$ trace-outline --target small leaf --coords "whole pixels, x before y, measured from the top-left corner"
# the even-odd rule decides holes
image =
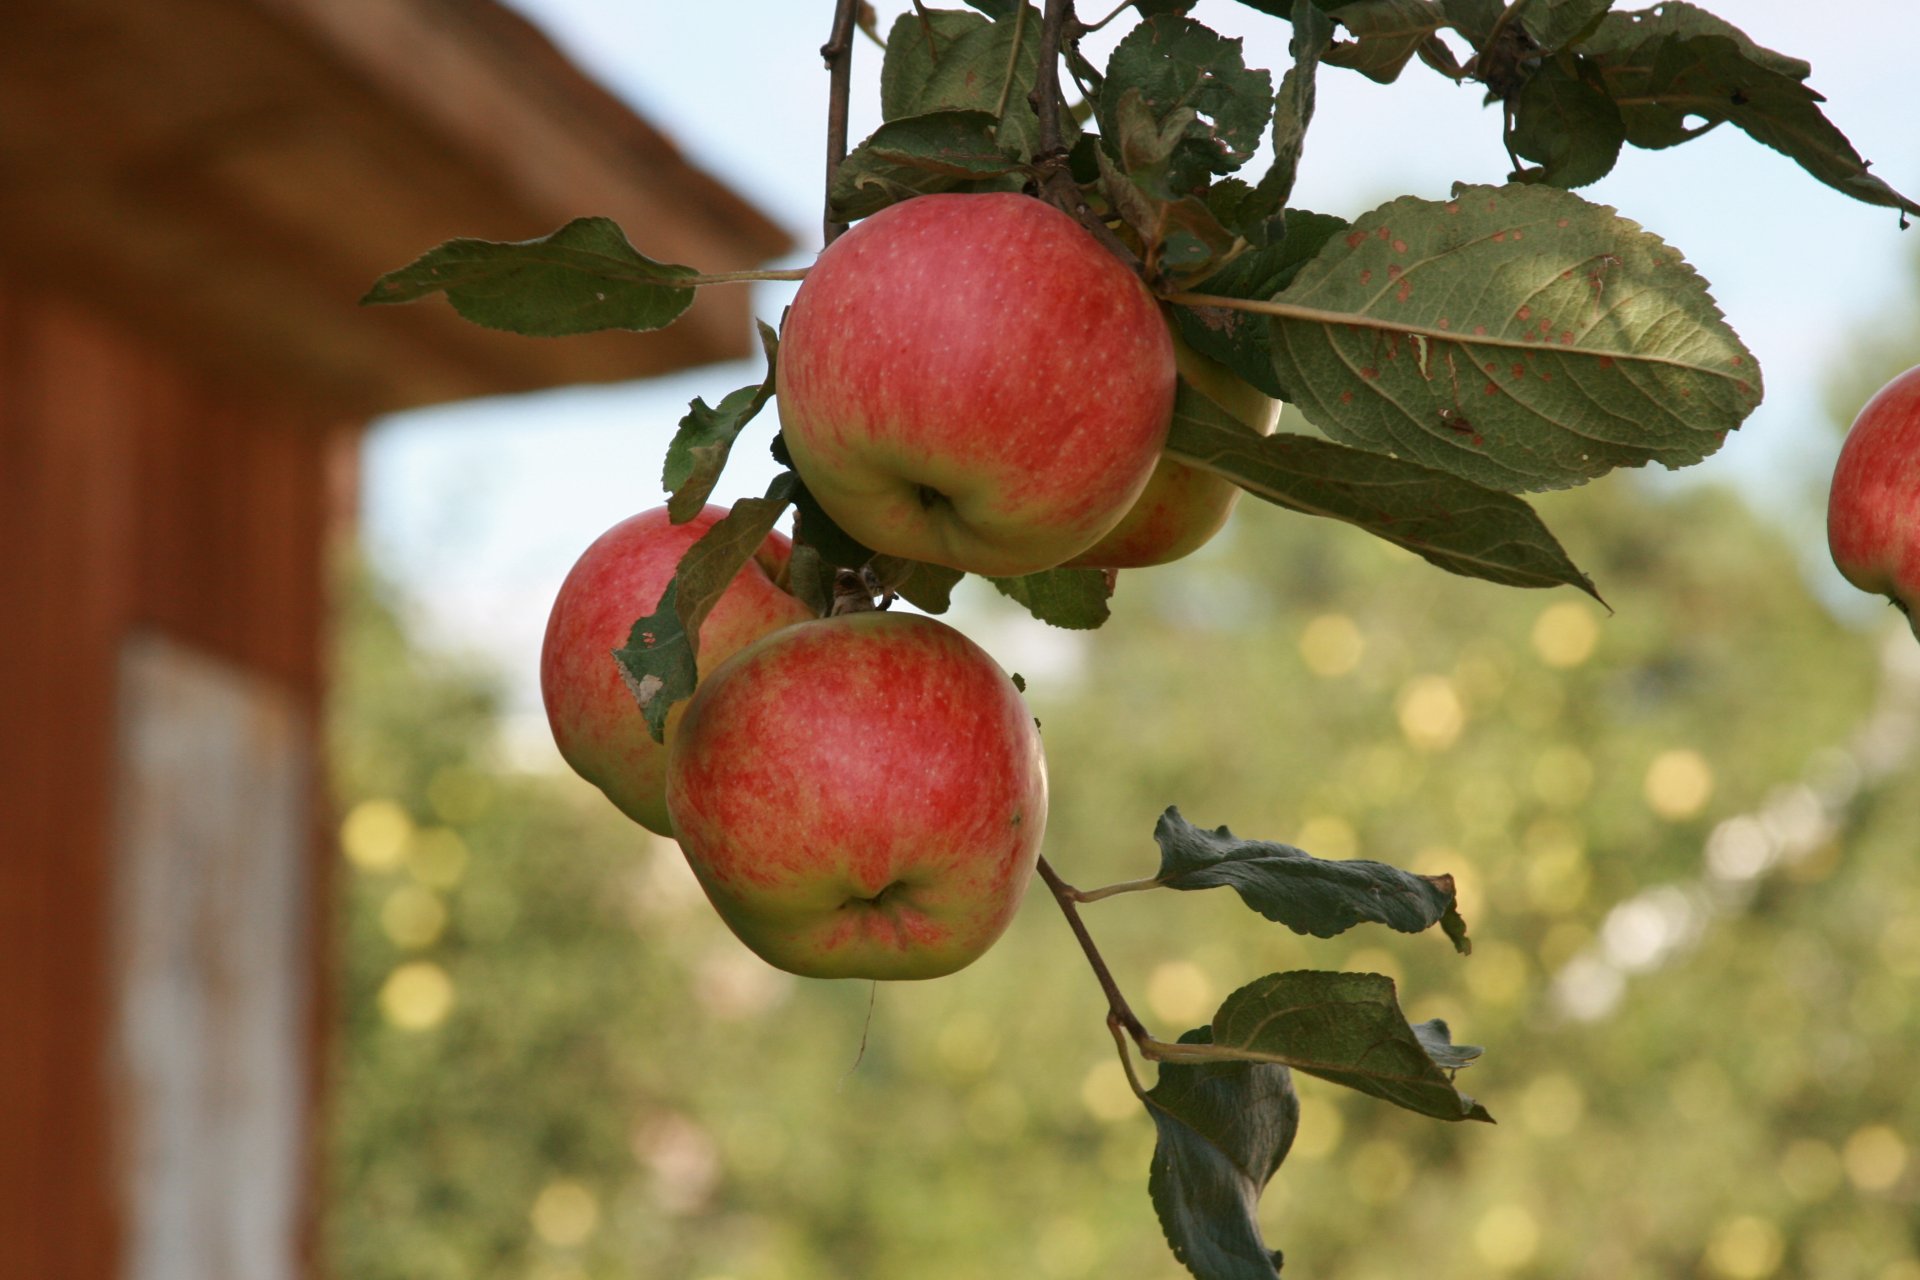
[[[1156,1128],[1156,1144],[1150,1167],[1149,1192],[1172,1253],[1192,1274],[1205,1280],[1277,1280],[1281,1254],[1266,1247],[1256,1216],[1260,1195],[1287,1155],[1298,1129],[1300,1108],[1287,1067],[1264,1063],[1232,1062],[1190,1064],[1162,1063],[1157,1082],[1143,1097]],[[1209,1027],[1183,1034],[1180,1044],[1205,1044],[1211,1036]]]
[[[1452,923],[1445,931],[1463,955],[1470,951],[1450,876],[1423,876],[1370,860],[1322,860],[1289,845],[1236,838],[1225,826],[1210,831],[1194,827],[1172,806],[1159,819],[1153,835],[1161,851],[1161,866],[1155,878],[1163,887],[1186,890],[1232,887],[1252,910],[1298,933],[1329,939],[1363,923],[1380,923],[1402,933],[1416,933],[1448,920]]]
[[[672,281],[697,274],[689,267],[653,262],[633,249],[616,223],[604,218],[580,218],[541,239],[508,243],[456,238],[437,247],[408,266],[382,276],[361,300],[363,305],[405,303],[442,291],[459,314],[475,324],[530,336],[563,336],[607,329],[654,330],[673,323],[693,301],[694,289]]]
[[[764,541],[800,486],[792,472],[775,477],[763,498],[741,500],[686,550],[654,613],[635,621],[625,646],[613,652],[623,677],[645,715],[650,733],[656,742],[662,742],[671,705],[691,696],[697,682],[698,632],[709,612]]]
[[[1542,51],[1551,53],[1577,42],[1592,31],[1611,7],[1614,0],[1532,0],[1518,9],[1515,17]]]
[[[1282,291],[1329,239],[1350,226],[1344,219],[1302,210],[1285,210],[1280,234],[1271,245],[1244,252],[1193,286],[1195,293],[1265,301]],[[1275,374],[1266,318],[1255,313],[1218,308],[1182,306],[1172,311],[1181,334],[1195,349],[1232,369],[1236,374],[1272,397],[1289,399]]]
[[[1113,590],[1111,573],[1103,569],[1055,568],[1019,577],[989,579],[1000,592],[1024,606],[1036,618],[1051,625],[1067,629],[1086,630],[1098,628],[1109,618],[1108,600]]]
[[[1227,478],[1250,493],[1291,511],[1341,520],[1406,549],[1450,572],[1507,586],[1538,588],[1569,584],[1599,598],[1591,581],[1576,567],[1533,509],[1520,499],[1419,464],[1300,435],[1259,436],[1183,381],[1180,385],[1166,449],[1169,455]]]
[[[1626,137],[1619,109],[1586,59],[1567,59],[1571,69],[1560,60],[1547,61],[1524,85],[1513,101],[1514,126],[1508,141],[1515,153],[1543,165],[1535,180],[1570,190],[1599,180],[1612,170]]]
[[[1244,67],[1241,40],[1226,38],[1182,14],[1163,14],[1137,24],[1113,51],[1095,108],[1103,136],[1116,160],[1126,158],[1116,147],[1121,133],[1119,105],[1128,94],[1135,94],[1151,119],[1179,132],[1163,162],[1165,177],[1154,193],[1168,199],[1194,192],[1207,182],[1209,175],[1230,173],[1251,158],[1261,142],[1273,105],[1270,73]]]
[[[894,556],[874,555],[868,565],[881,589],[892,591],[923,611],[932,614],[945,613],[950,606],[951,590],[965,575],[963,571]]]
[[[1038,145],[1038,120],[1028,100],[1037,75],[1042,17],[1030,4],[1021,11],[1010,4],[991,22],[964,11],[927,10],[925,24],[917,11],[903,14],[892,27],[882,71],[883,117],[890,121],[929,113],[955,111],[984,112],[1000,121],[995,137],[1001,149],[1023,160],[1031,157]],[[1079,130],[1063,109],[1061,124],[1061,143],[1071,146]]]
[[[1355,70],[1380,84],[1394,81],[1423,43],[1448,24],[1445,16],[1432,0],[1356,0],[1331,10],[1333,19],[1348,30],[1351,40],[1335,40],[1323,58],[1329,64]]]
[[[1440,9],[1449,23],[1477,49],[1486,44],[1506,7],[1505,0],[1439,0]]]
[[[762,322],[757,325],[767,360],[767,372],[761,383],[740,388],[726,395],[717,408],[708,407],[703,399],[695,398],[668,448],[663,469],[663,487],[672,495],[667,504],[671,522],[678,524],[690,520],[703,508],[726,464],[733,443],[743,428],[757,415],[774,392],[778,339],[771,327]]]
[[[1255,189],[1267,213],[1283,208],[1292,190],[1315,105],[1316,72],[1320,60],[1331,45],[1333,30],[1332,23],[1307,0],[1295,0],[1290,48],[1294,63],[1284,75],[1275,101],[1272,137],[1275,162]]]
[[[1448,203],[1402,197],[1364,216],[1305,266],[1278,300],[1309,313],[1270,322],[1276,375],[1308,419],[1337,441],[1422,463],[1494,489],[1529,490],[1573,486],[1620,466],[1689,466],[1715,451],[1761,400],[1759,366],[1717,309],[1703,281],[1672,247],[1606,208],[1550,187],[1461,187]]]
[[[843,159],[835,172],[831,190],[832,216],[843,222],[867,217],[885,207],[916,196],[973,187],[982,181],[1018,172],[1021,163],[995,142],[996,118],[984,111],[941,111],[887,122]]]
[[[1231,994],[1213,1019],[1213,1049],[1229,1051],[1241,1060],[1280,1063],[1437,1119],[1493,1121],[1486,1109],[1455,1088],[1450,1073],[1479,1055],[1477,1048],[1450,1045],[1444,1023],[1426,1023],[1420,1032],[1408,1024],[1398,1004],[1392,980],[1377,974],[1297,971],[1267,975]]]

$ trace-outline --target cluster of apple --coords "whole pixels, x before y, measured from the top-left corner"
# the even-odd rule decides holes
[[[627,519],[594,542],[567,577],[551,614],[541,668],[547,711],[562,756],[637,823],[677,839],[716,910],[748,947],[778,968],[817,977],[926,978],[956,971],[984,952],[1006,928],[1032,874],[1045,824],[1048,790],[1039,733],[1013,682],[982,649],[948,625],[923,616],[863,609],[821,619],[785,588],[791,543],[773,532],[736,576],[698,631],[702,676],[692,698],[668,713],[664,745],[654,741],[610,653],[657,606],[682,556],[724,512],[712,507],[676,526],[662,507]],[[1142,281],[1067,215],[1036,199],[1010,194],[931,195],[888,207],[835,240],[811,269],[785,321],[775,382],[783,438],[796,471],[824,512],[855,540],[882,553],[992,576],[1018,576],[1064,565],[1116,569],[1169,562],[1194,550],[1221,528],[1239,491],[1229,483],[1161,456],[1180,374],[1263,434],[1274,427],[1276,403],[1178,341]]]

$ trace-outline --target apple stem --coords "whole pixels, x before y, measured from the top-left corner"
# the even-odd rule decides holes
[[[830,74],[827,153],[823,222],[823,246],[832,243],[846,228],[846,224],[836,221],[832,215],[831,196],[832,185],[847,148],[848,106],[850,94],[852,37],[858,10],[858,0],[838,0],[829,39],[819,50]]]
[[[777,269],[657,277],[657,282],[672,287],[697,287],[713,285],[767,281],[799,281],[805,279],[810,268]]]
[[[1088,903],[1130,892],[1136,892],[1154,889],[1162,886],[1163,882],[1156,878],[1142,879],[1112,884],[1092,890],[1080,890],[1071,886],[1067,886],[1069,892],[1077,903]]]
[[[1037,863],[1037,871],[1047,884],[1082,948],[1108,1000],[1110,1024],[1115,1023],[1124,1028],[1138,1042],[1143,1043],[1152,1039],[1151,1035],[1132,1011],[1078,913],[1071,888],[1042,856]]]

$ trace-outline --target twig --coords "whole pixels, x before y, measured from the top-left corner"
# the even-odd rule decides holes
[[[1038,143],[1036,161],[1045,164],[1063,158],[1059,126],[1061,103],[1058,67],[1065,27],[1072,20],[1073,0],[1046,0],[1034,86],[1028,100],[1038,116]]]
[[[1127,893],[1144,891],[1162,887],[1163,882],[1156,878],[1149,878],[1111,884],[1092,890],[1081,890],[1069,885],[1068,890],[1076,902],[1084,904]]]
[[[831,208],[831,190],[840,164],[846,155],[848,106],[850,87],[852,37],[859,0],[838,0],[835,16],[829,39],[820,51],[830,73],[827,152],[823,222],[823,245],[830,244],[846,229],[845,225],[834,220]]]
[[[1152,1040],[1151,1035],[1130,1008],[1079,915],[1070,888],[1042,856],[1037,863],[1038,873],[1047,884],[1082,948],[1108,1000],[1110,1021],[1119,1023],[1137,1042],[1144,1043]]]

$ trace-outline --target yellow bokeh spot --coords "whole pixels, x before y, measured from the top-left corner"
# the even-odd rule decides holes
[[[1569,809],[1576,807],[1585,799],[1591,789],[1594,773],[1593,765],[1587,755],[1577,747],[1569,744],[1556,744],[1543,749],[1533,763],[1530,780],[1534,795],[1544,803],[1554,808]]]
[[[1205,970],[1191,961],[1167,961],[1155,967],[1149,975],[1146,992],[1149,1005],[1161,1019],[1185,1027],[1210,1020],[1218,1002],[1215,984]]]
[[[1423,751],[1436,752],[1452,746],[1464,728],[1466,716],[1464,706],[1452,682],[1444,676],[1428,675],[1412,679],[1401,689],[1397,702],[1397,715],[1402,732],[1411,745]]]
[[[1294,1142],[1288,1153],[1288,1159],[1313,1161],[1326,1158],[1339,1148],[1344,1132],[1344,1117],[1338,1107],[1313,1094],[1301,1096],[1301,1115]]]
[[[1528,1264],[1537,1253],[1540,1237],[1539,1225],[1533,1214],[1522,1205],[1502,1202],[1489,1208],[1476,1223],[1473,1234],[1474,1247],[1487,1264],[1497,1270],[1515,1270]]]
[[[1463,969],[1468,988],[1476,999],[1495,1006],[1513,1006],[1526,994],[1530,968],[1525,953],[1513,945],[1498,940],[1477,942]]]
[[[1870,1125],[1857,1130],[1848,1137],[1841,1152],[1847,1177],[1860,1189],[1866,1191],[1885,1191],[1898,1182],[1908,1163],[1909,1155],[1906,1143],[1894,1129],[1885,1125]]]
[[[414,830],[412,819],[401,806],[392,800],[377,799],[360,802],[351,809],[342,823],[341,846],[347,858],[358,868],[369,871],[386,871],[397,867],[405,855]]]
[[[528,1214],[535,1232],[546,1243],[559,1247],[573,1247],[584,1243],[598,1227],[600,1215],[599,1201],[590,1189],[578,1181],[564,1179],[551,1182],[539,1192]]]
[[[468,847],[458,833],[448,828],[440,827],[421,831],[407,849],[406,860],[409,873],[422,884],[442,890],[455,887],[463,878],[470,859]]]
[[[1714,1229],[1707,1248],[1707,1262],[1713,1272],[1730,1280],[1762,1280],[1776,1272],[1784,1256],[1785,1243],[1779,1228],[1769,1220],[1754,1215],[1742,1215],[1723,1222]]]
[[[1530,826],[1523,841],[1527,856],[1525,877],[1528,900],[1538,909],[1549,914],[1566,914],[1576,909],[1584,901],[1591,883],[1591,872],[1580,831],[1563,823],[1541,819]]]
[[[1089,1273],[1099,1257],[1099,1237],[1086,1221],[1078,1217],[1065,1216],[1051,1220],[1042,1231],[1035,1247],[1035,1256],[1042,1274],[1062,1280],[1074,1280]]]
[[[383,1015],[390,1024],[405,1030],[426,1030],[438,1025],[445,1020],[453,1005],[454,991],[451,979],[439,965],[424,960],[399,965],[388,977],[379,992],[378,1003]]]
[[[1891,1262],[1880,1271],[1875,1280],[1920,1280],[1920,1258],[1908,1257]]]
[[[474,821],[485,813],[493,799],[491,785],[485,776],[468,770],[450,767],[437,770],[427,785],[427,799],[436,814],[447,823],[465,823]]]
[[[1342,614],[1323,614],[1312,619],[1303,630],[1299,643],[1301,655],[1310,670],[1321,677],[1330,678],[1348,674],[1356,668],[1364,652],[1364,637],[1353,620]]]
[[[1694,817],[1704,809],[1713,792],[1714,778],[1712,768],[1700,753],[1689,747],[1662,752],[1650,764],[1643,783],[1643,793],[1648,804],[1658,816],[1669,821],[1681,821]]]
[[[1083,1079],[1080,1093],[1082,1101],[1091,1115],[1104,1122],[1111,1123],[1138,1117],[1142,1105],[1135,1095],[1122,1065],[1116,1059],[1107,1059],[1098,1063],[1089,1070]]]
[[[1585,1101],[1584,1092],[1572,1078],[1562,1073],[1554,1072],[1535,1077],[1521,1096],[1521,1117],[1527,1128],[1537,1136],[1550,1138],[1564,1136],[1577,1129],[1584,1115]]]
[[[1547,666],[1559,669],[1568,669],[1581,665],[1593,655],[1599,635],[1598,622],[1591,607],[1577,602],[1567,601],[1549,606],[1537,616],[1531,632],[1531,641],[1536,653]]]
[[[420,886],[403,884],[387,897],[381,908],[380,921],[382,929],[393,944],[404,949],[420,949],[431,945],[440,937],[447,923],[447,912],[437,895]]]
[[[1297,846],[1314,856],[1324,859],[1348,859],[1356,857],[1359,851],[1358,836],[1350,822],[1336,815],[1318,815],[1307,820],[1296,838]]]
[[[1358,1146],[1348,1160],[1347,1170],[1349,1187],[1355,1197],[1363,1202],[1376,1205],[1389,1203],[1403,1194],[1411,1183],[1413,1170],[1411,1160],[1398,1145],[1386,1140],[1373,1140]]]
[[[993,1024],[981,1013],[969,1010],[958,1013],[942,1027],[935,1040],[936,1050],[945,1066],[957,1075],[969,1077],[984,1074],[994,1063],[1000,1048],[999,1036]]]
[[[1778,1163],[1778,1173],[1789,1194],[1803,1203],[1817,1203],[1828,1198],[1838,1189],[1843,1177],[1843,1166],[1838,1152],[1828,1143],[1815,1139],[1796,1139],[1783,1150]]]

